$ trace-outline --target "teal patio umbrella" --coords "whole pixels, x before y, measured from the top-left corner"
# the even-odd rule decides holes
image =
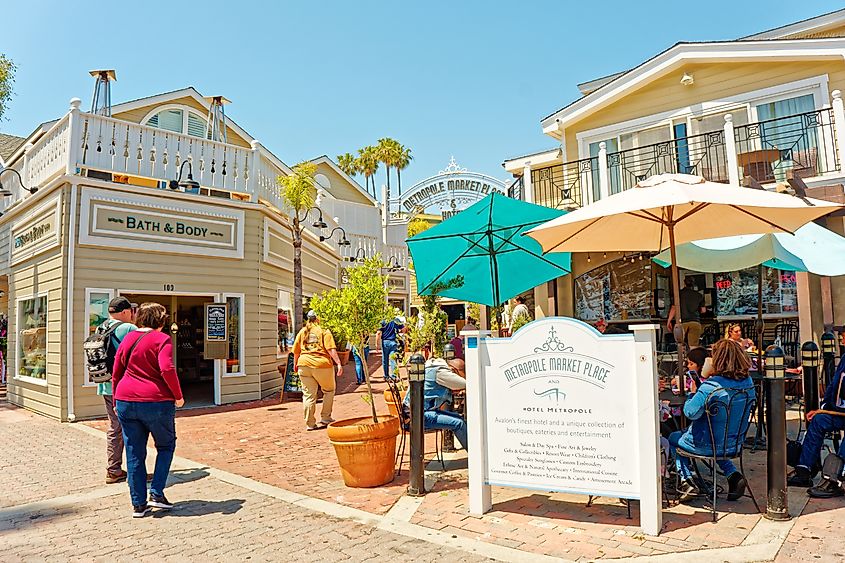
[[[419,295],[429,295],[434,293],[459,300],[494,306],[529,289],[570,272],[570,253],[557,253],[544,256],[540,244],[528,237],[519,236],[525,231],[563,215],[563,211],[515,200],[495,192],[474,205],[439,224],[407,240],[413,260]],[[461,285],[441,289],[441,284],[446,284],[460,277],[464,280]]]

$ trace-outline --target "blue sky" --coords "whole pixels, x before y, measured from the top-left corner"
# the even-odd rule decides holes
[[[553,140],[541,134],[539,120],[579,96],[576,84],[634,66],[678,41],[732,39],[842,8],[836,1],[711,1],[705,2],[606,0],[602,2],[542,1],[415,1],[230,2],[212,1],[76,2],[31,0],[4,5],[0,50],[18,64],[15,94],[0,131],[25,136],[39,123],[62,115],[71,97],[81,97],[84,110],[90,107],[93,83],[86,71],[96,68],[117,68],[118,80],[111,91],[115,103],[193,85],[204,95],[223,94],[233,101],[226,113],[288,164],[323,154],[333,157],[389,136],[412,148],[415,159],[402,177],[405,188],[443,169],[452,154],[462,166],[505,180],[503,159],[554,146]]]

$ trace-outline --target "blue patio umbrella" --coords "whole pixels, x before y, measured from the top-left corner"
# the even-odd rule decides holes
[[[571,269],[570,253],[557,253],[544,256],[540,244],[531,238],[519,236],[525,231],[563,215],[563,211],[515,200],[495,192],[474,205],[439,224],[407,240],[414,264],[419,295],[429,295],[435,292],[439,295],[495,307],[504,301],[540,284],[569,273]],[[442,285],[457,279],[462,279],[463,284],[442,289]]]

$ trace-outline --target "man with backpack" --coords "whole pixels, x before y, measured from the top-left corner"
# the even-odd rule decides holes
[[[107,435],[107,458],[108,462],[106,480],[108,484],[121,482],[126,480],[127,474],[122,468],[122,463],[124,444],[121,426],[115,413],[111,379],[111,375],[117,349],[120,343],[127,334],[138,328],[133,324],[134,318],[134,313],[131,302],[124,297],[116,297],[110,301],[108,307],[109,319],[100,326],[95,334],[103,335],[107,337],[104,343],[106,355],[105,362],[106,373],[96,379],[108,379],[98,383],[97,394],[103,396],[109,421],[109,429]],[[90,355],[89,354],[89,371],[91,367]]]

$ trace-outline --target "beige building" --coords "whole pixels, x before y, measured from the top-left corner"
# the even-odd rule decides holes
[[[504,167],[518,179],[510,192],[525,200],[562,209],[573,209],[634,186],[640,180],[658,173],[689,173],[736,185],[755,181],[769,189],[787,190],[789,178],[801,178],[809,187],[811,196],[845,202],[845,112],[842,94],[845,89],[845,10],[841,10],[736,40],[694,43],[680,42],[631,69],[577,85],[583,96],[541,119],[541,128],[555,143],[549,150],[505,160]],[[537,315],[560,314],[593,321],[600,317],[620,324],[665,319],[668,308],[668,274],[639,254],[601,253],[573,255],[573,274],[535,289]],[[824,324],[845,325],[845,281],[767,269],[765,315],[768,326],[800,320],[802,341],[819,334]],[[756,278],[754,272],[726,272],[721,275],[701,274],[698,281],[715,321],[748,319],[756,313]],[[843,235],[845,228],[841,214],[828,218],[825,226]]]
[[[291,170],[230,119],[225,121],[225,132],[210,133],[211,102],[191,88],[113,106],[111,116],[82,112],[79,100],[72,100],[70,110],[58,120],[41,125],[3,161],[21,177],[7,170],[1,176],[3,188],[11,192],[0,204],[0,311],[8,311],[8,348],[6,358],[9,401],[60,420],[76,420],[103,415],[104,407],[86,373],[81,342],[107,317],[107,302],[120,294],[134,302],[157,301],[170,312],[177,368],[188,405],[215,405],[258,399],[278,391],[283,384],[278,366],[284,363],[292,337],[293,255],[290,222],[275,188],[276,178]],[[303,247],[303,289],[306,297],[337,286],[341,254],[336,243],[341,233],[321,243],[316,210],[308,215]],[[379,225],[378,208],[352,179],[329,173],[336,167],[327,158],[318,164],[327,183],[321,202],[341,210],[347,201],[360,214],[370,214]],[[207,322],[206,304],[227,304],[226,324]],[[213,360],[205,339],[217,339],[222,352]],[[198,186],[170,184],[181,177],[184,181],[190,171]],[[339,225],[329,211],[324,218],[329,230]],[[366,236],[350,230],[350,238]]]

